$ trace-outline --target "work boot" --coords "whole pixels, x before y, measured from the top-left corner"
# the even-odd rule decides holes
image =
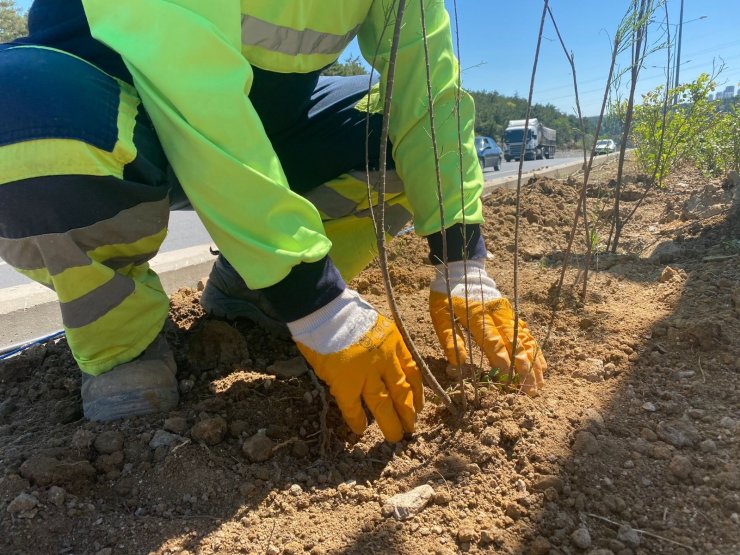
[[[174,356],[164,337],[161,333],[145,351],[134,360],[117,366],[98,376],[83,375],[81,390],[84,417],[94,421],[106,421],[168,411],[174,409],[179,402],[178,384],[176,378],[176,365]]]
[[[246,318],[259,325],[275,336],[286,339],[290,338],[290,333],[286,325],[277,314],[269,301],[261,291],[250,289],[241,277],[223,256],[219,255],[214,264],[201,297],[200,302],[206,313],[217,318],[231,320]]]

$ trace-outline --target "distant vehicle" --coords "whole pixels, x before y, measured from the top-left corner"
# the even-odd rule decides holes
[[[548,158],[554,158],[556,149],[556,131],[546,127],[539,122],[537,118],[530,118],[526,140],[523,140],[526,120],[510,120],[504,134],[504,155],[506,161],[519,160],[523,151],[525,160],[530,160]]]
[[[502,160],[502,150],[491,137],[482,136],[478,136],[474,139],[480,165],[482,169],[492,166],[495,171],[499,171]]]
[[[616,145],[614,141],[610,139],[602,139],[597,142],[595,146],[595,155],[604,154],[614,153],[616,149]]]

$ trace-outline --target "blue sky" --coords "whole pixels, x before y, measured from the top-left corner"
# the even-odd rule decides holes
[[[527,96],[537,34],[543,2],[539,0],[457,0],[464,87],[476,90],[496,90],[503,94]],[[550,0],[550,4],[566,44],[574,53],[582,106],[585,115],[598,114],[610,55],[610,39],[631,0]],[[727,67],[719,79],[719,83],[736,85],[740,79],[740,0],[684,0],[684,22],[680,73],[681,81],[694,80],[702,71],[711,72],[713,60],[724,59]],[[534,97],[536,102],[551,103],[567,113],[574,113],[574,99],[570,70],[551,24],[546,21]],[[648,91],[664,81],[665,52],[661,52],[650,59],[643,70],[637,93]],[[668,0],[669,17],[672,24],[678,23],[680,0]],[[30,5],[32,0],[20,0],[16,3],[25,9]],[[347,53],[359,54],[357,47],[353,43]],[[454,0],[445,0],[451,14]]]

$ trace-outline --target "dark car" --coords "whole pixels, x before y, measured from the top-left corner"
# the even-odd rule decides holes
[[[482,136],[478,136],[474,139],[480,165],[482,169],[492,166],[495,171],[499,171],[501,164],[503,155],[502,150],[491,137]]]

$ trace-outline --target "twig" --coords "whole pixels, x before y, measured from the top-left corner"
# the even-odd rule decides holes
[[[174,454],[176,451],[185,446],[191,443],[191,439],[187,438],[186,440],[172,448],[172,449],[169,454]]]
[[[329,441],[329,431],[326,423],[328,410],[328,403],[326,395],[326,389],[319,381],[313,370],[309,370],[309,375],[314,385],[319,392],[320,400],[321,398],[322,407],[319,419],[321,438],[319,446],[319,452],[321,459],[325,458]]]
[[[379,264],[383,278],[389,307],[401,335],[427,384],[444,403],[448,409],[454,414],[458,413],[457,409],[448,395],[435,378],[416,348],[401,317],[393,292],[393,287],[391,282],[385,245],[385,235],[384,214],[387,167],[386,162],[388,142],[389,124],[397,53],[406,1],[398,0],[398,4],[391,48],[387,70],[386,85],[379,153],[380,171],[380,179],[378,195],[379,217],[376,216],[372,203],[370,207],[371,215],[376,225],[376,240],[377,238]]]
[[[271,531],[265,550],[265,554],[267,555],[269,551],[274,533],[276,525],[276,520],[277,519],[273,518],[273,525]]]
[[[508,385],[511,386],[515,370],[516,356],[518,345],[519,317],[519,243],[520,221],[521,191],[521,185],[525,152],[525,146],[528,134],[534,86],[545,20],[549,3],[549,0],[544,0],[544,4],[540,24],[534,60],[532,69],[523,136],[519,159],[516,193],[515,222],[514,251],[514,324],[511,357],[508,380]]]
[[[663,541],[676,545],[683,547],[692,551],[696,550],[690,545],[673,540],[648,531],[637,529],[633,529],[637,533]],[[587,516],[612,524],[616,526],[627,526],[627,525],[617,522],[602,516],[590,513],[581,513]]]
[[[700,370],[702,377],[702,379],[703,383],[706,383],[706,378],[705,373],[702,367],[700,354],[699,356],[698,354],[698,366]]]

